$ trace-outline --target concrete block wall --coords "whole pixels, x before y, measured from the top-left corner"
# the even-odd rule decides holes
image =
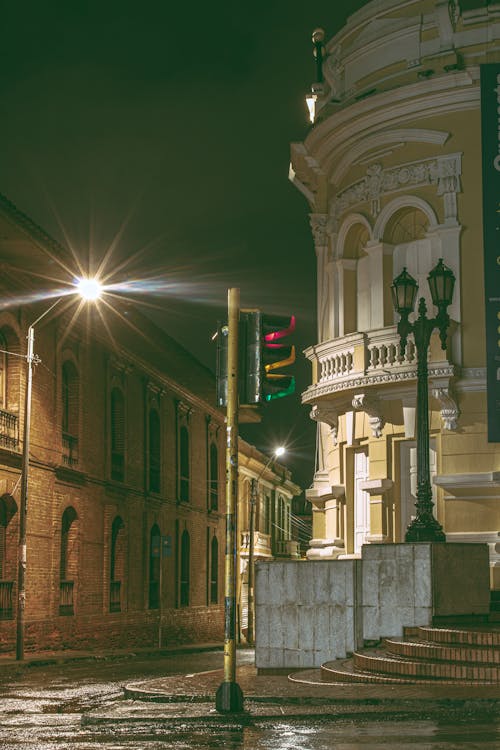
[[[260,671],[318,667],[328,660],[343,658],[368,640],[402,636],[404,627],[430,626],[435,618],[487,613],[489,609],[489,561],[487,544],[453,544],[365,544],[361,559],[310,561],[261,561],[256,566],[256,666]]]
[[[270,562],[257,562],[256,570],[256,668],[280,669],[286,667],[315,667],[331,658],[340,657],[360,645],[361,631],[357,615],[356,598],[360,583],[360,560],[344,560],[333,566],[330,561],[313,561],[305,563],[293,560]]]

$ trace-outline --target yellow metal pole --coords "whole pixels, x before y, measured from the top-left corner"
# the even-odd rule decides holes
[[[224,679],[216,692],[216,710],[222,713],[242,712],[243,706],[243,695],[240,687],[236,681],[236,541],[238,488],[238,337],[239,315],[239,289],[231,288],[228,292],[228,321],[227,404],[226,427],[227,432],[226,453],[226,540],[225,563],[225,627],[224,650]]]

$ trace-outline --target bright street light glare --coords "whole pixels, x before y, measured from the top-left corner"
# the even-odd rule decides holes
[[[283,455],[286,451],[285,447],[284,446],[280,446],[276,448],[275,452],[275,456],[278,457]]]
[[[79,278],[76,284],[78,292],[83,299],[89,301],[94,301],[100,298],[103,288],[100,282],[95,278]]]

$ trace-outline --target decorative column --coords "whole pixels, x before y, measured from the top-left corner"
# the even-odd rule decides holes
[[[328,262],[328,235],[327,228],[328,218],[327,214],[319,213],[312,213],[310,216],[310,221],[314,242],[317,259],[317,315],[318,341],[322,342],[326,340],[330,337],[329,326],[329,320],[330,310],[327,266]]]
[[[368,493],[370,497],[370,531],[367,537],[367,543],[384,543],[392,541],[390,518],[392,514],[389,502],[389,493],[393,485],[393,481],[387,478],[369,480],[360,483],[360,488]]]

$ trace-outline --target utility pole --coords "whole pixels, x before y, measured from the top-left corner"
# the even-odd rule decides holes
[[[228,334],[227,363],[226,468],[226,542],[225,565],[225,623],[224,646],[224,679],[216,692],[216,710],[222,713],[242,712],[243,706],[243,694],[239,685],[236,681],[236,543],[238,484],[238,332],[239,322],[239,289],[231,288],[228,292]]]

